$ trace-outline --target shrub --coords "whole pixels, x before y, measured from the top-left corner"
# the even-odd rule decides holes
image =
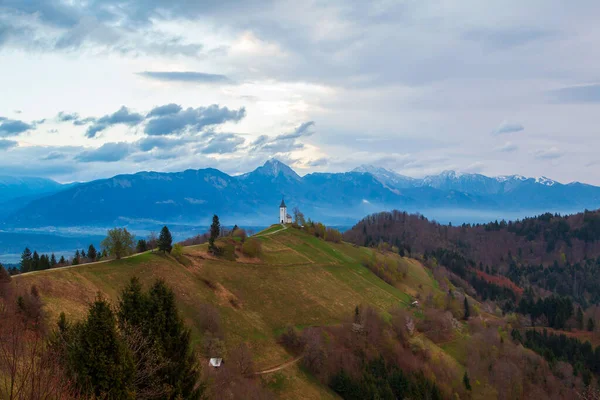
[[[340,243],[342,240],[342,236],[341,232],[334,228],[328,227],[326,230],[325,239],[328,241],[336,243]]]
[[[183,247],[181,244],[177,243],[172,247],[171,254],[174,257],[179,260],[182,256],[183,258]]]
[[[255,238],[251,238],[247,240],[246,240],[242,247],[242,253],[247,256],[250,257],[260,257],[262,254],[262,244],[260,240]]]

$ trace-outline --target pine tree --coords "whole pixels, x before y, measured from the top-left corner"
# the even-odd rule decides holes
[[[163,251],[165,253],[170,253],[172,249],[172,236],[167,226],[164,226],[161,231],[159,236],[158,243],[158,247],[159,251]]]
[[[469,377],[467,372],[466,370],[463,377],[463,381],[465,388],[469,391],[471,391],[472,387],[471,386]]]
[[[137,244],[136,249],[139,254],[148,250],[148,244],[146,240],[144,239],[140,239]]]
[[[199,368],[192,350],[190,332],[179,315],[176,305],[174,292],[162,281],[158,281],[150,288],[148,303],[148,322],[150,329],[149,333],[164,351],[164,357],[170,361],[161,373],[167,383],[174,389],[170,396],[171,400],[179,397],[187,399],[200,399],[203,389],[195,387],[199,376]]]
[[[87,255],[91,262],[96,261],[97,255],[98,257],[97,251],[94,246],[93,244],[90,244],[88,248],[88,252]]]
[[[36,252],[38,251],[34,251],[32,258],[31,266],[31,270],[34,271],[36,271],[40,269],[40,258],[38,253]]]
[[[64,256],[61,256],[60,261],[59,259],[59,263],[60,265],[64,265],[66,264],[66,260],[65,260]]]
[[[86,258],[86,254],[85,250],[82,249],[80,253],[81,257],[82,258]]]
[[[58,264],[57,263],[56,257],[54,253],[51,254],[50,263],[50,267],[54,267]]]
[[[72,335],[64,335],[72,341],[67,344],[65,349],[69,372],[80,390],[100,398],[117,399],[128,399],[133,398],[131,388],[135,372],[132,354],[121,339],[118,333],[115,316],[108,302],[99,296],[90,307],[86,320],[77,324],[73,327]]]
[[[133,277],[127,286],[122,290],[119,302],[117,314],[120,327],[123,328],[126,326],[133,326],[144,330],[148,314],[148,296],[143,292],[142,287],[137,277]]]
[[[578,307],[576,319],[577,321],[577,326],[579,330],[583,330],[584,328],[584,316],[581,307]]]
[[[32,271],[32,254],[29,248],[26,248],[23,252],[21,256],[21,272],[24,273]]]
[[[587,326],[587,330],[591,332],[594,331],[595,324],[593,319],[590,317],[588,320]]]
[[[216,239],[219,237],[220,233],[220,223],[219,218],[217,215],[213,215],[212,223],[210,228],[209,247],[209,251],[215,253],[217,252],[217,248],[215,244]]]
[[[470,307],[466,296],[465,295],[464,302],[464,319],[467,320],[469,319],[470,315]]]

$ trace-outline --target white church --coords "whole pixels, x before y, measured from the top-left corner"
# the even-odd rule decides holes
[[[287,208],[283,198],[282,199],[280,206],[279,219],[280,223],[292,223],[292,218],[287,212]]]

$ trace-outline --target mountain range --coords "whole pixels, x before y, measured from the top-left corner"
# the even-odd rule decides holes
[[[293,207],[299,207],[307,216],[331,224],[350,225],[369,213],[392,209],[423,213],[442,222],[475,222],[518,217],[546,211],[565,213],[600,207],[600,187],[577,182],[563,184],[548,178],[529,178],[518,175],[490,177],[479,174],[464,174],[448,171],[418,179],[405,176],[383,168],[365,165],[344,173],[313,173],[302,176],[280,161],[273,159],[251,172],[235,176],[211,168],[171,173],[142,172],[71,185],[62,185],[52,181],[29,178],[9,180],[0,178],[4,204],[13,203],[0,213],[1,229],[13,229],[53,227],[109,227],[119,225],[132,225],[139,228],[161,224],[208,225],[213,214],[219,214],[224,224],[265,225],[276,222],[280,200],[284,197],[290,212]]]

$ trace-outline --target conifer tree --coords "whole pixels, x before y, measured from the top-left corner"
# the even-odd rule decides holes
[[[595,331],[594,330],[595,325],[594,320],[590,317],[588,320],[587,326],[587,330],[591,332]]]
[[[50,267],[54,267],[58,264],[57,263],[56,257],[54,253],[51,254],[50,263]]]
[[[217,249],[215,243],[216,239],[219,237],[220,233],[220,223],[219,218],[217,215],[213,215],[212,223],[210,228],[209,247],[209,251],[215,253]]]
[[[87,255],[91,262],[96,261],[97,255],[97,251],[94,246],[93,244],[90,244],[88,248],[88,250]]]
[[[470,307],[466,296],[465,295],[464,302],[464,319],[467,320],[469,319],[470,315]]]
[[[179,315],[176,305],[174,292],[160,279],[152,287],[149,292],[148,307],[148,321],[150,329],[149,333],[164,351],[164,356],[169,362],[162,372],[166,381],[173,389],[170,398],[175,399],[179,397],[187,399],[199,399],[202,393],[202,389],[196,387],[199,375],[199,368],[192,350],[190,332]]]
[[[135,372],[132,355],[119,336],[117,329],[115,316],[108,302],[99,295],[89,309],[87,319],[73,326],[65,337],[71,340],[65,348],[66,353],[67,369],[80,390],[99,398],[118,399],[129,399],[134,398],[131,389]],[[66,325],[66,321],[62,321],[63,330]]]
[[[123,328],[126,326],[134,326],[143,329],[147,319],[148,301],[148,296],[143,292],[142,287],[137,277],[133,277],[121,293],[119,301],[117,314],[120,327]]]
[[[85,250],[82,249],[80,253],[81,257],[82,258],[86,258],[86,254]]]
[[[38,251],[34,251],[32,258],[31,269],[32,271],[36,271],[40,269],[40,258],[38,253],[36,252]]]
[[[579,330],[583,330],[584,328],[584,316],[581,307],[578,307],[576,318],[577,322],[577,326]]]
[[[148,250],[148,244],[146,240],[144,239],[140,239],[137,244],[136,247],[137,252],[140,253],[144,252]]]
[[[64,256],[61,256],[60,261],[59,259],[59,264],[64,265],[66,264],[66,260],[65,260]]]
[[[28,272],[32,270],[32,254],[29,248],[25,248],[21,256],[21,272],[26,273],[24,272]]]
[[[467,372],[466,370],[463,377],[463,381],[465,388],[469,391],[471,391],[472,387],[471,386],[469,377]]]
[[[121,293],[117,315],[121,329],[127,334],[128,330],[141,332],[147,340],[142,344],[150,347],[150,352],[156,355],[155,366],[160,365],[159,369],[154,368],[155,374],[150,380],[152,384],[161,387],[169,387],[171,391],[163,398],[174,399],[182,398],[189,399],[199,399],[203,391],[203,386],[198,386],[199,371],[190,342],[190,332],[178,314],[173,291],[162,281],[157,281],[148,292],[144,292],[138,279],[133,277]],[[136,359],[136,365],[144,364],[148,360]]]
[[[158,241],[158,248],[159,250],[164,252],[165,253],[170,253],[172,249],[172,236],[167,226],[164,226],[161,230]]]

